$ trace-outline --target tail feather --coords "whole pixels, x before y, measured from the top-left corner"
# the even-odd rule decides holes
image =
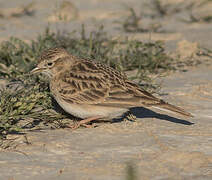
[[[160,103],[152,105],[152,107],[159,108],[157,109],[167,110],[183,115],[189,117],[193,117],[193,115],[191,113],[187,112],[183,109],[179,107],[172,105],[166,102],[161,100]]]

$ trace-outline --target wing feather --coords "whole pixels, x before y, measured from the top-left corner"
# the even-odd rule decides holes
[[[78,104],[88,104],[115,105],[119,104],[126,107],[146,105],[151,104],[158,103],[160,99],[158,99],[149,93],[144,90],[140,89],[138,85],[128,80],[126,76],[122,73],[112,68],[99,63],[94,62],[92,61],[84,60],[74,64],[69,70],[70,71],[63,72],[59,78],[63,80],[62,81],[57,88],[59,92],[61,98],[66,101]]]
[[[83,62],[79,62],[75,64],[67,71],[63,72],[57,78],[61,79],[60,84],[56,87],[55,87],[59,93],[60,99],[61,97],[64,101],[73,103],[78,104],[97,104],[103,102],[106,97],[108,96],[109,92],[109,80],[105,79],[104,74],[104,72],[103,72],[96,67],[95,63],[88,61]]]
[[[58,85],[55,87],[51,87],[51,91],[53,92],[56,97],[59,93],[60,99],[61,99],[67,102],[77,104],[84,104],[115,107],[128,108],[138,106],[150,107],[151,106],[170,110],[186,116],[191,116],[191,114],[178,107],[172,105],[167,103],[161,99],[157,98],[143,89],[133,82],[128,80],[126,76],[122,73],[112,68],[96,62],[86,60],[82,60],[77,62],[71,66],[69,70],[63,72],[52,81],[56,81],[60,83],[50,83],[53,85]],[[60,80],[56,79],[59,78]]]

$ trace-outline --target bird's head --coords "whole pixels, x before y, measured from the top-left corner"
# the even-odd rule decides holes
[[[53,49],[49,49],[43,52],[38,60],[37,68],[36,66],[31,72],[33,74],[38,73],[42,73],[46,75],[51,78],[53,75],[64,68],[64,63],[69,59],[70,55],[65,49],[61,48],[51,48]]]

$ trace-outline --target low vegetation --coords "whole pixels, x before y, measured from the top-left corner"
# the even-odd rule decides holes
[[[37,39],[27,43],[17,38],[12,37],[9,41],[3,42],[0,46],[0,81],[4,81],[4,86],[0,87],[0,137],[4,138],[8,133],[19,132],[24,130],[49,126],[53,128],[65,127],[67,120],[67,113],[56,111],[55,104],[49,92],[48,83],[46,79],[42,75],[36,76],[32,76],[29,72],[36,65],[36,60],[42,51],[48,48],[57,47],[62,47],[74,55],[84,58],[94,59],[120,70],[127,71],[132,71],[130,78],[137,81],[142,87],[147,89],[150,91],[157,91],[157,86],[152,85],[151,74],[160,74],[167,71],[175,69],[177,60],[172,58],[165,53],[163,42],[150,42],[144,43],[137,40],[119,39],[110,37],[104,32],[103,27],[100,27],[98,31],[92,32],[87,36],[83,25],[80,36],[76,32],[56,33],[52,32],[47,28],[45,33],[41,34]]]

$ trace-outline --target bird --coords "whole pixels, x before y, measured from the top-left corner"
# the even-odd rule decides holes
[[[30,72],[33,74],[40,73],[44,74],[48,77],[49,81],[50,92],[59,105],[68,113],[82,119],[72,128],[75,129],[83,125],[87,127],[92,121],[101,120],[110,120],[121,117],[125,113],[132,107],[157,108],[174,112],[174,113],[182,115],[186,117],[194,117],[191,113],[187,112],[183,109],[174,105],[168,103],[161,99],[156,97],[142,88],[134,82],[128,79],[124,73],[102,63],[89,59],[85,59],[77,57],[71,54],[66,49],[59,47],[58,47],[45,50],[38,59],[38,65]]]

